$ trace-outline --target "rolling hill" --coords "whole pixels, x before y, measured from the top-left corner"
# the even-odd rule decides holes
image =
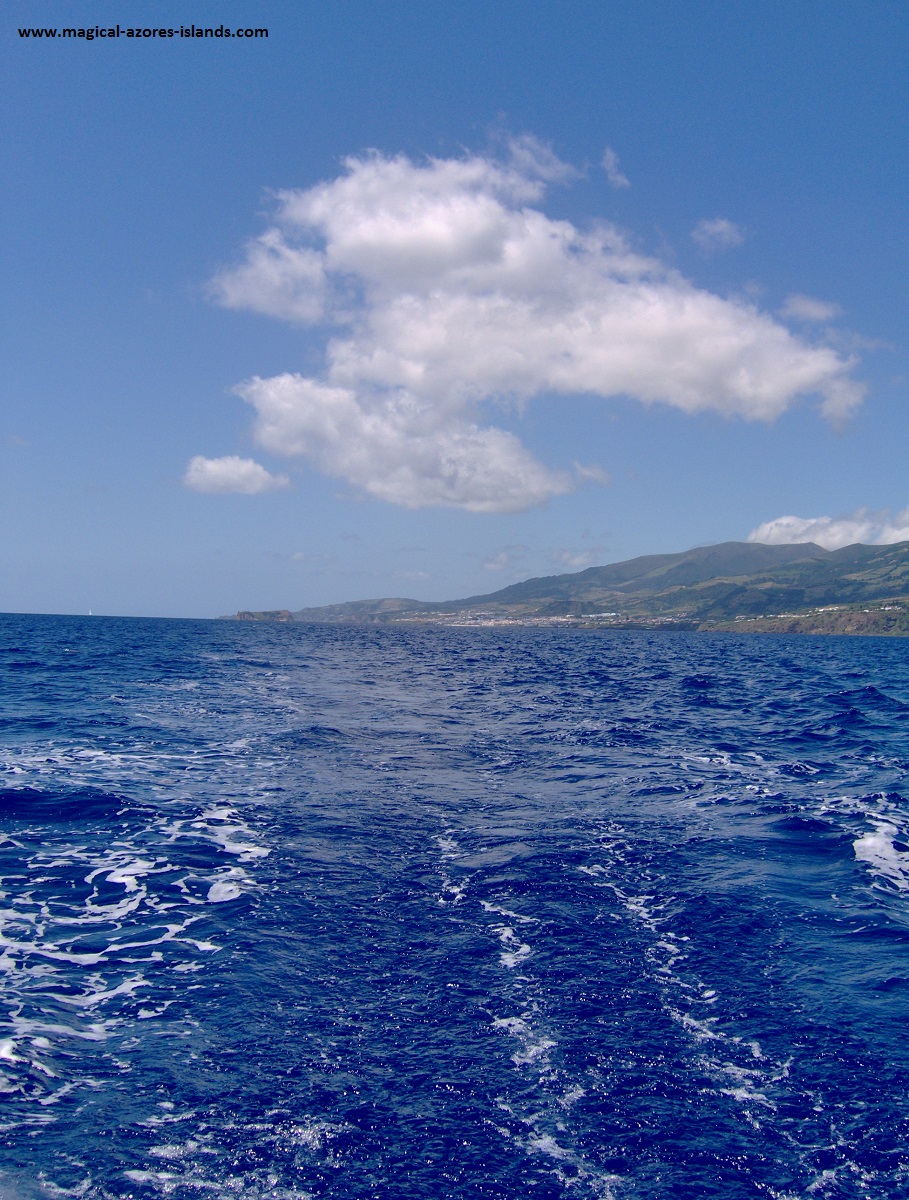
[[[530,579],[493,592],[450,601],[428,602],[404,598],[365,600],[314,608],[237,613],[235,619],[351,623],[442,623],[446,624],[541,623],[705,629],[733,628],[797,632],[831,632],[909,634],[909,542],[880,546],[857,544],[831,552],[813,544],[781,545],[729,542],[673,554],[651,555],[571,573]]]

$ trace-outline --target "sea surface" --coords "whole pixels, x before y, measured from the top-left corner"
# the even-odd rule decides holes
[[[525,629],[359,628],[9,615],[0,620],[0,1197],[277,1200],[587,1200],[815,1200],[909,1197],[909,640]]]

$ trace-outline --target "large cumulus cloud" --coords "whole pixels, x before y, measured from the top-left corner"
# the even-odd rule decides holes
[[[216,277],[213,293],[223,305],[326,328],[325,369],[315,378],[292,373],[249,380],[236,389],[256,410],[255,437],[271,453],[297,456],[377,497],[407,507],[450,505],[481,511],[517,511],[573,487],[573,479],[538,462],[514,435],[490,423],[495,405],[583,393],[667,404],[688,413],[711,412],[753,420],[773,420],[802,396],[816,393],[828,418],[841,420],[861,401],[863,387],[848,376],[853,364],[828,346],[812,345],[757,308],[698,288],[659,260],[639,254],[607,223],[583,230],[540,209],[547,183],[570,173],[549,151],[524,137],[505,164],[482,156],[421,161],[375,154],[347,159],[339,177],[308,189],[279,192],[274,225],[248,246],[242,263]]]

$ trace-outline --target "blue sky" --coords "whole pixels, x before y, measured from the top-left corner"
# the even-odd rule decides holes
[[[901,3],[468,3],[102,3],[6,2],[2,32],[3,73],[4,399],[0,418],[1,610],[207,616],[248,608],[298,607],[380,595],[448,598],[493,590],[517,579],[728,539],[882,541],[909,538],[907,478],[907,24]],[[78,25],[267,25],[268,40],[29,40],[18,27]]]

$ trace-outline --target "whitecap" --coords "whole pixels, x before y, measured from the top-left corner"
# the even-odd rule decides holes
[[[884,877],[901,890],[909,890],[909,853],[899,850],[892,840],[900,834],[898,828],[888,822],[877,822],[874,832],[868,833],[852,842],[856,859],[866,863],[873,874]]]
[[[217,882],[211,885],[208,891],[207,896],[209,903],[220,903],[233,900],[239,898],[243,893],[236,883],[228,881],[229,882]]]

